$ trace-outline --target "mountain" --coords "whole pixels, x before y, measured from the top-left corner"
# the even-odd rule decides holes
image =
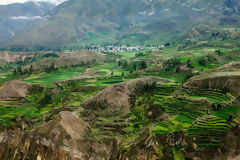
[[[33,2],[29,2],[25,3],[15,3],[7,5],[0,5],[0,42],[2,42],[7,40],[13,37],[16,33],[16,32],[25,27],[29,25],[44,21],[44,15],[55,7],[54,5],[46,2],[37,2],[39,3]]]
[[[240,6],[240,2],[236,0],[179,0],[130,0],[70,0],[60,5],[50,12],[47,20],[32,26],[28,26],[16,34],[11,40],[6,43],[7,46],[45,46],[50,47],[68,46],[69,44],[76,45],[107,43],[126,43],[158,44],[165,43],[173,38],[183,36],[194,27],[215,28],[219,26],[239,25]]]

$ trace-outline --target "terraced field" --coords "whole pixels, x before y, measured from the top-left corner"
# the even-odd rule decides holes
[[[216,91],[210,90],[203,90],[197,89],[199,90],[194,89],[192,90],[187,90],[187,94],[190,96],[195,97],[204,97],[211,101],[215,103],[220,103],[231,104],[235,99],[235,97],[228,93],[226,94],[225,95],[222,91],[218,90],[220,91],[214,90]]]
[[[129,123],[128,119],[123,118],[119,117],[103,118],[102,116],[101,118],[97,118],[99,119],[95,122],[93,129],[94,132],[92,133],[96,136],[103,137],[111,137],[125,135],[128,131],[129,133]]]
[[[159,107],[163,107],[167,113],[177,115],[177,114],[182,115],[183,115],[192,119],[194,119],[205,114],[206,112],[206,106],[203,105],[197,102],[193,102],[186,100],[182,100],[171,97],[168,97],[163,99],[155,98],[155,104],[161,106]]]
[[[229,107],[219,108],[219,110],[212,110],[205,104],[200,101],[193,101],[180,98],[174,97],[174,90],[176,90],[176,86],[166,86],[162,87],[159,87],[157,91],[151,93],[154,100],[154,104],[163,109],[167,113],[172,117],[162,122],[158,122],[156,126],[152,128],[152,134],[166,134],[185,131],[198,145],[203,145],[207,146],[218,145],[222,136],[231,128],[231,126],[228,121],[230,116],[235,115],[239,113],[238,107]],[[215,103],[221,103],[230,104],[235,98],[229,94],[224,94],[220,91],[216,91],[204,90],[206,91],[191,92],[190,98],[200,98],[204,97]]]
[[[150,93],[150,94],[156,98],[161,98],[169,96],[171,96],[173,93],[178,87],[177,85],[162,85],[158,87],[157,87],[154,92]]]
[[[210,115],[206,115],[197,119],[193,124],[192,127],[188,128],[187,132],[191,137],[195,138],[198,145],[219,145],[217,144],[221,141],[220,140],[224,134],[230,127],[230,126],[225,119],[215,116]]]
[[[0,124],[6,124],[8,126],[12,125],[12,123],[15,123],[11,120],[17,117],[33,117],[38,115],[39,114],[39,110],[36,108],[32,106],[23,106],[21,101],[17,99],[7,99],[5,100],[1,100],[0,103],[1,110],[0,111]]]

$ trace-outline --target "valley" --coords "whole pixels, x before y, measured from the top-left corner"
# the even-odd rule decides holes
[[[240,3],[236,0],[130,0],[59,0],[44,0],[15,3],[0,4],[0,160],[240,160],[240,24]]]
[[[140,159],[144,157],[151,157],[148,159],[192,159],[196,158],[205,159],[212,157],[224,159],[230,156],[237,156],[238,144],[226,148],[225,146],[228,142],[228,135],[237,131],[240,122],[239,97],[239,70],[240,65],[238,61],[239,47],[235,40],[222,40],[218,38],[209,41],[189,42],[189,41],[164,47],[157,50],[143,50],[128,52],[107,52],[101,53],[89,50],[73,51],[63,51],[28,53],[1,52],[1,75],[0,102],[1,144],[0,159],[12,158],[47,159],[62,159],[67,156],[73,159],[117,159]],[[13,143],[11,136],[15,137]]]

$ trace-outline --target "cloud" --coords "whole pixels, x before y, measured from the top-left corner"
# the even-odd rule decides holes
[[[41,19],[44,17],[38,16],[12,16],[14,17],[10,17],[10,19],[15,20],[30,20]]]
[[[58,5],[64,2],[64,1],[68,1],[66,0],[0,0],[0,5],[7,5],[13,3],[24,3],[29,1],[36,2],[48,2],[55,5]]]

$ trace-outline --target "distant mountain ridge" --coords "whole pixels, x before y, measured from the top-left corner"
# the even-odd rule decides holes
[[[240,7],[240,2],[236,0],[180,0],[182,1],[174,0],[97,0],[70,0],[57,7],[49,13],[50,17],[45,21],[34,26],[30,26],[19,32],[9,41],[6,44],[6,46],[16,45],[23,46],[49,46],[54,47],[65,46],[71,43],[80,42],[90,37],[89,33],[98,34],[113,33],[114,35],[110,37],[109,41],[117,41],[125,38],[131,35],[133,39],[152,39],[147,35],[158,33],[173,33],[186,32],[194,26],[210,26],[213,28],[218,26],[231,25],[239,25]]]
[[[44,15],[55,7],[54,5],[46,2],[29,2],[25,3],[15,3],[7,5],[0,5],[0,42],[6,41],[7,40],[13,37],[16,33],[18,31],[28,25],[31,24],[42,21],[44,19]]]

